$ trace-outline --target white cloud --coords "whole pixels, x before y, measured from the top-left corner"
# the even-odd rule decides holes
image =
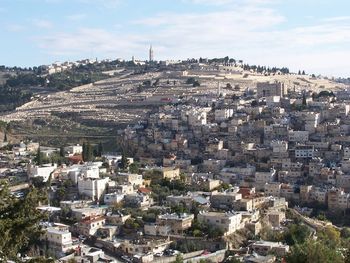
[[[25,30],[26,28],[25,26],[17,24],[9,24],[5,26],[5,29],[10,32],[20,32]]]
[[[136,50],[142,48],[142,39],[143,38],[131,35],[130,36],[126,35],[121,36],[116,33],[109,32],[105,30],[96,28],[81,28],[73,33],[59,33],[35,39],[40,42],[40,47],[44,49],[51,54],[60,55],[67,55],[88,54],[94,52],[105,55],[111,55],[116,57],[127,50]]]
[[[339,16],[335,17],[331,17],[323,19],[324,22],[339,22],[346,21],[350,21],[350,16]]]
[[[66,18],[71,21],[80,21],[86,18],[87,16],[88,15],[81,13],[76,14],[68,15]]]
[[[53,23],[52,25],[51,21],[43,19],[34,19],[32,22],[34,26],[38,27],[39,28],[45,29],[49,29],[53,27]]]
[[[247,4],[230,6],[224,10],[205,13],[190,12],[185,14],[171,13],[163,13],[150,17],[133,21],[127,33],[123,31],[123,25],[113,27],[109,30],[94,28],[83,28],[71,33],[55,33],[38,39],[41,48],[52,54],[90,54],[92,50],[100,56],[123,57],[127,58],[133,55],[145,58],[149,43],[153,43],[156,59],[199,57],[210,57],[229,56],[244,60],[253,64],[262,64],[272,66],[288,66],[295,70],[304,69],[310,72],[326,74],[335,74],[339,64],[338,73],[345,76],[350,73],[345,71],[350,67],[350,26],[344,18],[316,21],[310,26],[282,28],[287,19],[270,5],[265,5],[266,0],[239,0]],[[137,33],[131,31],[136,25]]]

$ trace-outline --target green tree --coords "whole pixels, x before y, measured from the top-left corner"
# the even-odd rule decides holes
[[[41,164],[42,166],[43,160],[43,154],[41,152],[40,147],[38,147],[37,152],[37,153],[34,160],[36,163],[36,164],[40,166]]]
[[[86,151],[87,161],[92,161],[93,159],[93,148],[90,142],[88,142],[86,146]]]
[[[199,87],[200,86],[200,82],[197,80],[191,85],[194,87]]]
[[[31,181],[34,187],[39,188],[43,188],[45,186],[44,179],[42,176],[39,176],[31,178]]]
[[[62,145],[60,148],[60,152],[59,153],[60,157],[63,157],[61,158],[65,157],[65,153],[64,148]]]
[[[305,106],[307,105],[306,98],[306,94],[304,93],[303,92],[302,105]]]
[[[123,149],[122,158],[120,164],[120,168],[124,170],[127,170],[129,166],[129,161],[127,157],[126,158],[126,153]]]
[[[341,230],[341,237],[346,239],[350,238],[350,228],[348,227],[343,227]]]
[[[129,165],[129,170],[131,173],[135,173],[135,174],[139,173],[140,165],[138,162],[133,162],[133,163]]]
[[[86,156],[86,144],[87,143],[83,142],[82,149],[82,159],[85,161],[87,157]]]
[[[6,142],[8,141],[7,135],[6,131],[4,134],[4,138],[3,141]]]
[[[292,224],[284,234],[284,238],[285,242],[289,245],[299,244],[305,242],[306,240],[310,235],[310,231],[308,227],[302,224]]]
[[[310,238],[304,243],[299,243],[295,245],[291,248],[291,252],[286,256],[287,263],[309,263],[313,262],[332,263],[343,263],[344,261],[342,255],[335,249],[331,248],[326,245],[321,241],[316,241]]]
[[[103,150],[103,146],[101,142],[98,144],[97,156],[100,157],[102,157]]]
[[[186,84],[191,84],[195,83],[196,79],[192,77],[191,77],[186,80]]]
[[[11,195],[8,186],[6,182],[1,181],[0,186],[0,258],[5,261],[10,260],[18,261],[17,255],[18,253],[23,254],[28,252],[30,248],[39,243],[42,232],[39,222],[47,216],[36,208],[40,202],[46,200],[45,194],[36,188],[30,188],[26,196],[22,199],[18,199]],[[41,262],[39,261],[31,261],[34,262]]]
[[[85,143],[84,141],[83,146],[83,151],[82,155],[83,159],[84,162],[88,162],[93,160],[93,148],[91,144],[90,143],[90,142]]]
[[[181,254],[178,254],[176,257],[175,261],[173,262],[176,263],[183,263],[184,262],[183,258]]]
[[[337,248],[338,248],[341,242],[341,237],[340,239],[341,232],[336,229],[333,227],[329,226],[327,227],[318,233],[319,238],[323,240],[323,241],[328,247],[336,249]]]

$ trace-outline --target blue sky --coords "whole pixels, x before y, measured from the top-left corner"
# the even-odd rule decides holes
[[[248,63],[275,66],[288,66],[293,70],[304,69],[310,73],[350,77],[350,1],[346,0],[194,0],[0,0],[0,64],[12,66],[29,66],[47,64],[57,61],[77,60],[84,58],[116,58],[131,59],[132,54],[141,59],[146,59],[149,45],[153,43],[156,59],[184,59],[192,57],[217,57],[228,56],[243,60]]]

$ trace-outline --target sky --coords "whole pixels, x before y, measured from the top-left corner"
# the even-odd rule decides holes
[[[120,58],[130,60],[133,55],[138,59],[147,59],[149,46],[153,44],[155,60],[198,58],[208,58],[228,56],[251,64],[271,66],[288,67],[293,71],[303,70],[311,74],[333,76],[350,77],[350,0],[344,0],[0,0],[0,65],[15,66],[35,66],[49,64],[58,61],[73,61],[85,58],[112,59]]]

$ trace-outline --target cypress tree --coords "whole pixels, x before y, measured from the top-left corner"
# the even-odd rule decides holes
[[[98,152],[97,150],[98,154],[98,157],[101,157],[102,155],[103,150],[103,146],[101,142],[100,142],[98,146]]]
[[[38,166],[39,164],[39,166],[42,165],[42,154],[39,146],[37,152],[35,159]]]
[[[89,141],[86,146],[86,161],[92,161],[93,159],[93,149],[91,144],[90,143]]]
[[[82,158],[84,162],[87,161],[86,148],[86,144],[84,141],[82,148],[83,148],[82,157]]]
[[[121,169],[126,170],[128,168],[129,164],[129,160],[127,159],[125,151],[123,151],[122,155],[121,164],[120,162]]]
[[[60,157],[64,157],[65,155],[64,151],[64,147],[62,145],[60,148]]]
[[[304,106],[306,106],[307,102],[306,101],[306,97],[305,93],[303,93],[302,104]]]

